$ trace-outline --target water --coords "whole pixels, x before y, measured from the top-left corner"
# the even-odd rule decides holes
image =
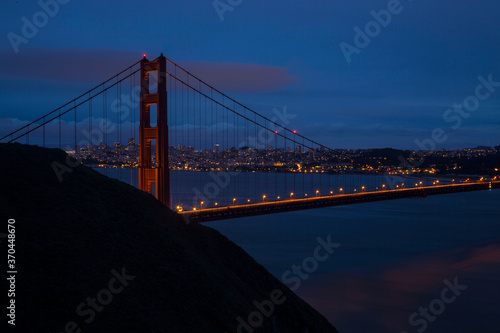
[[[428,197],[424,199],[406,199],[286,213],[213,222],[204,224],[219,231],[240,246],[274,275],[291,287],[299,287],[294,291],[321,313],[343,333],[412,332],[500,332],[500,191],[481,191]],[[283,279],[283,274],[313,255],[318,243],[317,238],[327,239],[330,235],[332,242],[341,244],[326,261],[321,262],[298,284]],[[468,286],[449,305],[441,301],[441,293],[446,286],[445,279],[452,283],[456,277],[458,284]],[[109,169],[108,175],[134,178],[134,171]],[[172,173],[178,179],[207,176],[202,173]],[[418,313],[419,308],[434,306],[428,319]],[[265,180],[266,174],[251,174],[261,186]],[[359,178],[352,175],[348,182],[354,185]],[[410,324],[409,319],[415,312],[414,323]],[[444,308],[435,307],[442,304]]]
[[[342,244],[327,261],[318,263],[318,268],[302,281],[296,293],[329,319],[342,332],[416,332],[424,327],[423,321],[413,326],[409,324],[409,317],[421,307],[427,307],[432,300],[440,298],[444,279],[451,281],[457,276],[459,284],[465,284],[469,287],[432,322],[427,321],[427,332],[500,332],[500,207],[500,191],[485,191],[429,197],[425,199],[408,199],[304,211],[207,223],[211,227],[216,229],[239,245],[280,280],[284,281],[283,274],[294,265],[301,265],[305,258],[312,256],[317,245],[317,236],[325,239],[330,235],[333,242]],[[294,287],[293,282],[286,285]]]
[[[201,172],[172,170],[170,174],[172,202],[172,207],[181,206],[186,210],[195,207],[200,208],[202,200],[204,207],[222,206],[237,203],[243,204],[249,202],[271,201],[281,199],[308,197],[319,195],[346,193],[352,193],[356,191],[373,191],[382,189],[385,184],[388,189],[390,185],[412,187],[421,181],[408,177],[361,174],[340,174],[332,175],[317,173],[307,174],[250,172],[229,173],[225,172]],[[97,171],[135,186],[138,186],[138,169],[104,168],[96,168]],[[432,180],[422,180],[422,186],[432,185]]]

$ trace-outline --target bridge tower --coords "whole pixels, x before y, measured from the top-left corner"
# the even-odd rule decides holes
[[[141,80],[140,107],[139,148],[139,188],[142,190],[152,194],[160,201],[168,207],[170,207],[170,185],[168,151],[169,147],[168,142],[167,103],[166,76],[166,58],[162,55],[151,63],[145,56],[141,61],[140,82]],[[157,74],[156,92],[150,94],[150,74],[156,72]],[[151,127],[151,106],[156,104],[156,118],[157,122],[155,127]],[[153,163],[152,156],[152,141],[156,140],[156,163]]]

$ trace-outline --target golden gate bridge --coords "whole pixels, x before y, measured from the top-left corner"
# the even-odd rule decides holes
[[[54,110],[43,115],[1,138],[0,142],[17,142],[32,143],[45,147],[55,147],[69,151],[76,160],[95,159],[96,155],[104,155],[107,160],[124,162],[138,169],[137,184],[131,176],[131,184],[153,195],[165,205],[198,222],[358,203],[500,188],[500,180],[485,179],[458,181],[437,177],[422,177],[400,174],[395,175],[366,173],[348,174],[342,164],[347,158],[340,153],[304,136],[286,122],[265,116],[245,106],[168,59],[162,55],[151,61],[145,57],[107,80]],[[131,138],[131,143],[124,151],[122,143]],[[138,138],[137,152],[134,142]]]

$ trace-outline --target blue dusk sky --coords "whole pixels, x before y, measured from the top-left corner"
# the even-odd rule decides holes
[[[138,60],[146,53],[151,60],[161,53],[244,104],[265,115],[272,115],[273,109],[287,108],[287,112],[296,116],[289,125],[304,135],[333,148],[393,148],[419,149],[416,141],[432,138],[433,130],[440,128],[446,137],[435,148],[458,148],[500,144],[500,2],[488,0],[439,1],[421,0],[367,0],[351,1],[329,0],[252,0],[114,1],[48,0],[44,1],[2,0],[0,6],[0,134],[6,134],[15,127],[56,108]],[[26,22],[39,24],[36,33],[26,28]],[[52,15],[39,15],[44,9]]]

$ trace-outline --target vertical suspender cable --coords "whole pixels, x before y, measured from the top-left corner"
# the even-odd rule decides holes
[[[43,118],[43,146],[45,149],[46,144],[45,137],[45,115]]]
[[[77,113],[76,100],[74,103],[73,109],[74,107],[74,144],[75,156],[78,154],[77,149]]]
[[[90,92],[89,94],[89,139],[91,146],[93,146],[92,127],[92,99],[90,99]]]
[[[59,149],[63,148],[62,147],[61,138],[61,112],[59,108],[59,115],[58,119],[59,123]]]
[[[236,162],[238,157],[238,153],[237,134],[237,119],[236,114],[237,113],[233,112],[234,118],[234,125],[233,123],[234,129],[234,146],[236,150],[235,162]],[[237,176],[235,176],[235,183],[233,186],[234,198],[238,198],[237,197],[239,186],[238,187],[239,177]],[[235,102],[233,102],[233,110],[235,111],[236,109]],[[236,165],[235,163],[233,164]]]

